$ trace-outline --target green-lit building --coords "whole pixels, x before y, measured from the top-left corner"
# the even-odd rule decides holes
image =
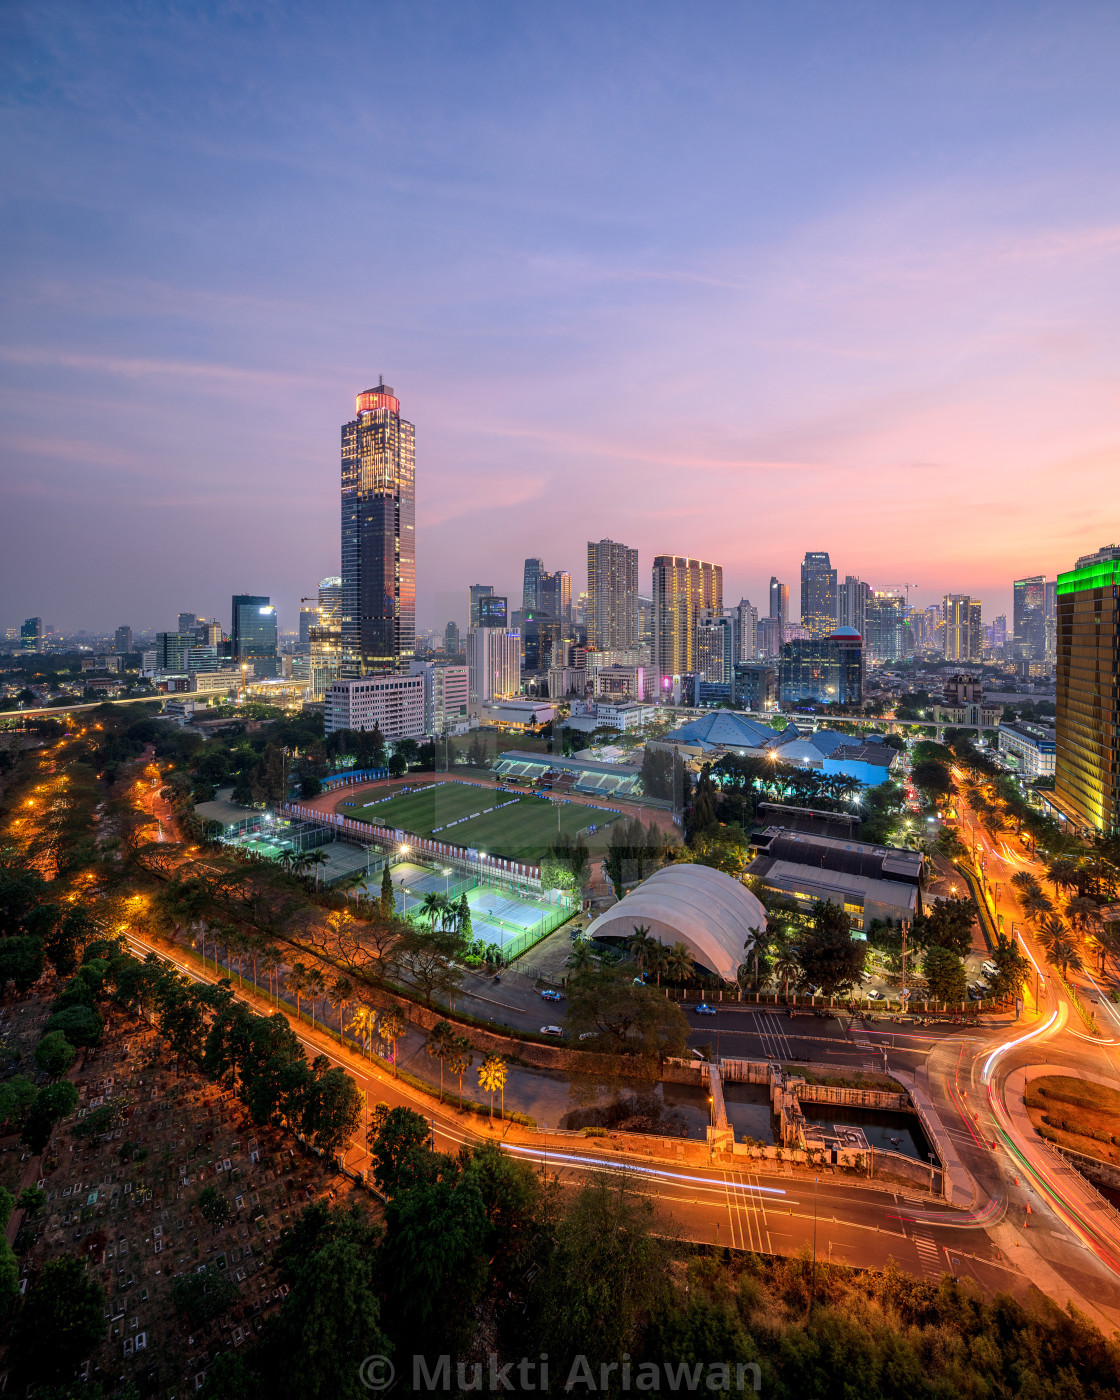
[[[1120,832],[1120,639],[1120,546],[1113,545],[1078,560],[1074,570],[1059,574],[1057,582],[1057,660],[1055,810],[1076,826],[1110,835]]]

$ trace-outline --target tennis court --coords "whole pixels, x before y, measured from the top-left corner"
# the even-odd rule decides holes
[[[340,808],[349,816],[424,837],[431,837],[507,859],[536,862],[561,831],[572,837],[592,823],[599,825],[600,846],[607,841],[606,826],[613,818],[611,813],[571,803],[560,803],[537,796],[504,792],[453,782],[432,785],[416,791],[363,806]]]
[[[416,864],[401,862],[391,867],[392,877],[397,894],[397,909],[403,914],[417,914],[425,893],[448,894],[453,901],[466,889],[471,915],[472,936],[485,944],[494,943],[503,948],[518,941],[529,942],[533,934],[548,931],[570,916],[570,910],[542,900],[511,896],[509,892],[489,885],[477,885],[468,880],[449,879],[440,873]]]

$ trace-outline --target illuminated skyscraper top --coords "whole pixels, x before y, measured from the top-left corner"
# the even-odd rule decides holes
[[[400,404],[391,387],[383,383],[356,396],[356,418],[342,426],[341,475],[341,602],[342,674],[344,678],[400,670],[415,653],[415,427],[400,416]]]

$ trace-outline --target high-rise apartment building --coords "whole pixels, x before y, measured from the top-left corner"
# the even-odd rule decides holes
[[[772,576],[769,587],[769,611],[768,616],[779,624],[779,644],[785,640],[785,631],[789,621],[789,590],[788,585],[779,581],[776,577]]]
[[[470,633],[469,668],[470,702],[474,704],[485,704],[495,699],[519,694],[521,685],[521,638],[518,629],[481,626]]]
[[[846,576],[843,584],[837,588],[837,613],[838,625],[852,628],[864,637],[866,628],[866,610],[871,593],[870,586],[853,576]]]
[[[234,595],[232,601],[231,653],[234,659],[251,663],[258,676],[275,675],[278,650],[276,611],[268,596],[252,595]]]
[[[493,596],[494,591],[491,585],[474,584],[469,587],[469,615],[468,630],[473,630],[479,626],[479,616],[480,600],[485,597]]]
[[[661,680],[696,671],[696,633],[700,613],[706,609],[714,613],[722,612],[723,602],[722,566],[686,557],[662,555],[654,558],[652,574],[652,663],[654,672]]]
[[[536,607],[537,611],[546,614],[559,624],[562,636],[567,637],[571,634],[572,624],[571,577],[567,571],[546,572],[542,571],[537,582],[537,596]]]
[[[864,607],[864,626],[861,632],[865,639],[865,656],[880,662],[891,662],[901,660],[907,653],[906,603],[903,597],[886,590],[875,590],[870,592]]]
[[[301,611],[301,624],[305,607],[310,615],[307,632],[308,638],[308,670],[310,699],[322,700],[332,683],[342,677],[342,576],[327,576],[319,582],[316,598],[303,600]]]
[[[539,606],[538,595],[538,582],[544,571],[543,561],[539,558],[528,558],[524,561],[522,607],[523,610],[532,610]]]
[[[950,594],[944,595],[942,607],[944,623],[942,641],[942,654],[946,660],[959,661],[980,661],[982,653],[982,635],[981,600],[972,598],[968,595]]]
[[[439,737],[467,718],[469,699],[469,670],[468,666],[413,660],[410,664],[410,674],[422,676],[424,684],[424,718],[425,734]]]
[[[122,625],[116,629],[114,645],[115,652],[119,654],[130,653],[133,649],[132,628],[126,625]]]
[[[750,600],[743,598],[734,610],[734,615],[736,638],[736,650],[735,661],[739,663],[749,663],[755,660],[757,653],[758,610],[750,604]]]
[[[588,587],[586,610],[587,644],[590,650],[616,651],[636,649],[640,644],[638,551],[608,539],[587,543]]]
[[[42,650],[43,626],[41,617],[33,617],[28,619],[21,625],[20,634],[20,644],[21,650],[38,652]]]
[[[1013,640],[1019,657],[1026,660],[1042,660],[1046,653],[1046,601],[1047,585],[1043,574],[1013,581]]]
[[[825,552],[806,552],[801,568],[801,617],[802,625],[811,637],[824,637],[830,635],[837,625],[837,571],[831,567],[829,554]]]
[[[1052,665],[1056,656],[1057,616],[1057,584],[1056,580],[1045,582],[1045,650],[1044,659]]]
[[[727,616],[702,616],[698,621],[696,629],[695,658],[695,672],[709,683],[731,685],[737,658],[735,642],[735,619]]]
[[[1078,826],[1112,837],[1120,832],[1120,547],[1111,545],[1078,560],[1074,570],[1059,574],[1056,583],[1057,623],[1056,758],[1054,804],[1061,814]]]
[[[357,395],[355,417],[341,429],[341,589],[342,673],[345,678],[392,672],[409,662],[415,650],[415,426],[400,416],[400,401],[382,380],[377,387]]]

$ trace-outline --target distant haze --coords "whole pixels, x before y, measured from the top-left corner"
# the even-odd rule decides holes
[[[643,592],[655,552],[687,553],[723,564],[727,600],[746,595],[764,611],[771,573],[788,582],[796,616],[801,554],[827,548],[837,569],[877,584],[916,583],[911,600],[925,604],[949,590],[981,595],[986,619],[1010,608],[1013,577],[1068,569],[1077,555],[1120,537],[1120,186],[1117,182],[1119,10],[1105,5],[867,6],[408,4],[171,6],[8,5],[0,16],[3,93],[0,626],[37,614],[60,628],[171,627],[181,609],[228,619],[232,592],[268,593],[291,631],[301,596],[338,568],[338,429],[381,372],[417,429],[419,624],[465,621],[467,585],[490,582],[519,605],[522,558],[535,554],[585,587],[585,540],[607,536],[640,548]]]

